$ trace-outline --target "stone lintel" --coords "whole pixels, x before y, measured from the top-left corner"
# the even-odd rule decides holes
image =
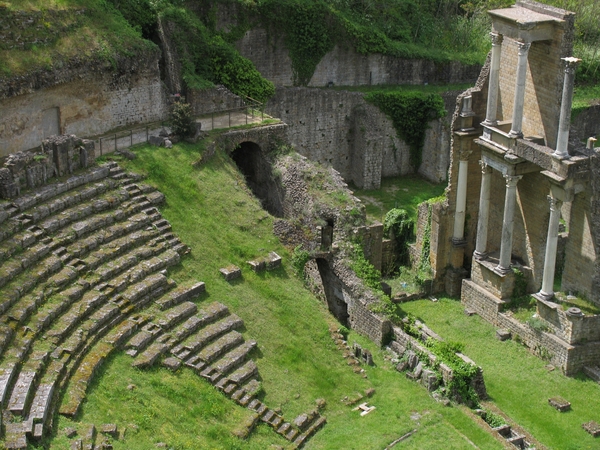
[[[523,42],[530,42],[545,40],[550,40],[554,38],[557,27],[562,27],[564,20],[525,8],[518,6],[513,7],[487,11],[492,20],[493,30],[501,35]]]

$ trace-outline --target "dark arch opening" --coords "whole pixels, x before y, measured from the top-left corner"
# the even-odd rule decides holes
[[[261,201],[262,207],[275,217],[283,217],[283,209],[279,185],[275,180],[272,171],[271,163],[264,156],[259,145],[255,143],[247,141],[238,145],[231,155],[231,157],[245,177],[248,186],[256,197]]]
[[[329,311],[333,314],[340,323],[345,326],[349,326],[349,321],[348,304],[344,300],[340,281],[330,268],[328,263],[325,259],[317,258],[316,261],[323,287]]]

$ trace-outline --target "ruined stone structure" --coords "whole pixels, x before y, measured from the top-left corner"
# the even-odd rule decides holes
[[[522,0],[511,8],[489,11],[493,23],[491,55],[475,88],[468,90],[459,99],[453,123],[453,141],[450,172],[450,190],[447,203],[434,205],[432,221],[432,259],[438,288],[445,288],[450,293],[459,293],[462,280],[461,298],[465,306],[495,324],[511,330],[540,354],[545,354],[568,374],[600,361],[600,338],[594,330],[598,318],[583,316],[579,310],[563,311],[555,301],[553,288],[557,263],[563,261],[564,269],[560,278],[561,291],[575,292],[600,305],[600,272],[596,258],[600,225],[595,198],[599,195],[596,179],[598,154],[577,141],[569,142],[570,115],[574,73],[578,60],[571,56],[574,14],[527,0]],[[502,307],[512,296],[515,284],[515,269],[523,273],[529,293],[536,293],[539,314],[547,323],[549,333],[537,331],[515,321],[502,313]],[[558,236],[561,217],[569,231]],[[559,239],[563,241],[564,254],[558,254]]]
[[[38,147],[42,140],[52,135],[69,134],[90,137],[120,127],[166,119],[168,111],[166,90],[161,80],[158,62],[160,53],[155,47],[134,57],[117,60],[116,71],[108,61],[75,61],[62,67],[55,67],[50,71],[33,72],[15,80],[0,80],[0,158],[12,153]]]
[[[433,182],[439,182],[446,179],[449,162],[450,134],[448,117],[428,122],[423,151],[423,161],[420,167],[413,168],[409,162],[409,146],[399,138],[391,120],[375,106],[365,101],[363,93],[324,89],[279,87],[265,107],[268,113],[283,120],[288,125],[287,138],[297,151],[310,159],[333,167],[343,175],[344,179],[362,189],[378,189],[382,178],[403,175],[416,172]],[[448,92],[444,97],[448,111],[453,110],[457,93]]]

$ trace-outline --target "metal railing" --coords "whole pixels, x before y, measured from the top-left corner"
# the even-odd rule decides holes
[[[163,122],[146,125],[141,127],[105,134],[91,139],[96,143],[96,149],[99,149],[100,156],[120,150],[128,148],[138,144],[147,143],[151,135],[158,134],[167,124]],[[252,120],[260,114],[261,120],[264,120],[264,104],[249,97],[241,96],[242,106],[210,112],[210,130],[215,130],[215,119],[227,116],[226,127],[217,120],[217,124],[219,128],[230,128],[232,125],[232,114],[237,113],[244,113],[245,117],[245,124],[248,124],[249,116]],[[203,123],[208,120],[208,116],[203,116],[195,119],[195,120]]]

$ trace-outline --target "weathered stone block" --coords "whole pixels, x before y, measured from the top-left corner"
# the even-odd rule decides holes
[[[570,410],[571,404],[571,403],[564,399],[560,397],[554,397],[548,399],[549,404],[554,408],[561,412],[562,412]]]
[[[219,270],[220,272],[223,276],[226,281],[231,281],[241,277],[241,269],[235,265],[231,265],[226,267]]]
[[[510,331],[503,329],[498,329],[496,332],[496,338],[501,341],[505,341],[511,338],[511,336],[512,336]]]
[[[600,424],[594,421],[592,421],[582,424],[583,429],[594,437],[596,437],[600,436]]]

